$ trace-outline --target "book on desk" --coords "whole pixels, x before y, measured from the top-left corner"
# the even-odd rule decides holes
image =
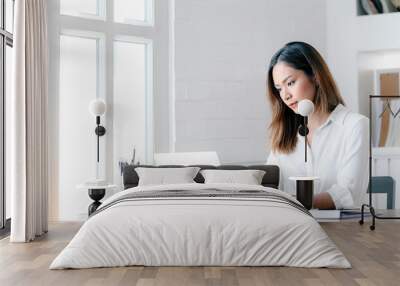
[[[359,209],[353,209],[331,210],[327,210],[311,209],[310,212],[313,216],[313,217],[319,221],[340,220],[353,219],[357,219],[361,218],[361,210]],[[364,217],[367,217],[371,215],[369,212],[364,212]]]

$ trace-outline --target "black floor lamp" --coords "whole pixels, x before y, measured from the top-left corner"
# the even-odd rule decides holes
[[[307,142],[308,129],[307,124],[308,126],[308,116],[310,116],[314,111],[314,105],[312,101],[307,99],[303,99],[305,100],[301,100],[298,104],[298,113],[303,116],[304,120],[303,124],[304,125],[299,128],[304,128],[303,132],[299,130],[300,133],[304,133],[303,135],[305,139],[305,162],[307,162],[307,148],[308,140]]]
[[[369,196],[369,204],[363,204],[361,208],[361,218],[359,222],[362,225],[364,222],[364,209],[368,207],[372,217],[372,224],[370,227],[371,230],[375,230],[375,219],[400,219],[400,217],[392,216],[381,216],[375,213],[375,210],[372,204],[372,122],[371,124],[372,118],[372,101],[375,99],[385,99],[388,101],[391,99],[400,99],[400,95],[389,96],[373,95],[369,95],[369,108],[370,130],[369,151],[369,186],[368,190]],[[388,104],[383,112],[385,112],[386,108],[388,107],[392,115],[394,115],[390,108],[390,104]]]
[[[104,115],[106,111],[106,106],[105,102],[101,99],[95,99],[90,102],[89,106],[89,110],[92,115],[96,117],[96,124],[95,133],[97,136],[97,155],[96,174],[96,178],[98,181],[99,177],[99,140],[100,136],[102,136],[106,133],[106,129],[102,126],[100,124],[100,116]]]
[[[313,204],[314,181],[318,177],[290,177],[289,179],[296,181],[296,197],[298,201],[302,203],[304,207],[308,209],[308,210],[312,208]],[[298,104],[297,113],[303,116],[303,125],[300,125],[299,130],[300,135],[304,137],[305,141],[304,147],[305,155],[304,160],[307,164],[307,151],[308,145],[307,141],[308,127],[307,128],[308,122],[308,117],[313,113],[314,109],[314,105],[312,101],[307,99],[303,99]]]

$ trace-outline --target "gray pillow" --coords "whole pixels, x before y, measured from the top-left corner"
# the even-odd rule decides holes
[[[195,183],[194,179],[201,168],[197,167],[193,167],[173,168],[156,168],[136,167],[135,170],[139,177],[139,186],[154,185],[174,184]]]
[[[261,170],[203,170],[200,172],[205,179],[205,183],[233,183],[242,184],[257,185],[261,185],[264,176],[266,172]]]

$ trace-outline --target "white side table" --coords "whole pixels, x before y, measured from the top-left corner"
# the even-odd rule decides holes
[[[76,187],[79,189],[87,189],[89,197],[94,201],[93,203],[89,205],[88,210],[88,215],[90,216],[101,204],[100,200],[104,197],[107,189],[112,189],[117,187],[117,185],[110,184],[100,185],[81,184]]]

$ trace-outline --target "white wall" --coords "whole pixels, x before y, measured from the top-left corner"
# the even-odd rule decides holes
[[[297,40],[306,41],[313,45],[324,55],[326,54],[325,16],[326,6],[325,1],[315,0],[303,1],[285,0],[281,1],[269,0],[253,0],[249,1],[233,0],[205,1],[187,0],[175,0],[175,94],[176,98],[175,107],[176,132],[175,151],[199,151],[214,150],[218,152],[222,163],[264,163],[269,152],[267,136],[267,125],[270,121],[270,112],[266,96],[266,71],[271,55],[287,42]]]
[[[326,26],[328,63],[348,106],[355,111],[360,111],[366,114],[365,102],[368,101],[368,94],[362,94],[359,97],[359,87],[361,91],[365,90],[363,86],[359,86],[358,75],[358,65],[363,66],[357,62],[359,52],[365,52],[400,49],[400,38],[397,31],[400,26],[400,13],[396,13],[366,16],[356,16],[357,10],[356,1],[342,0],[336,0],[334,1],[326,1],[326,9],[327,22]],[[366,59],[361,57],[360,60]]]
[[[368,116],[369,112],[369,106],[368,95],[373,94],[379,94],[379,90],[376,90],[375,83],[375,75],[374,71],[379,70],[385,70],[400,69],[400,49],[396,50],[386,50],[362,52],[358,53],[358,88],[359,108],[359,112]]]

